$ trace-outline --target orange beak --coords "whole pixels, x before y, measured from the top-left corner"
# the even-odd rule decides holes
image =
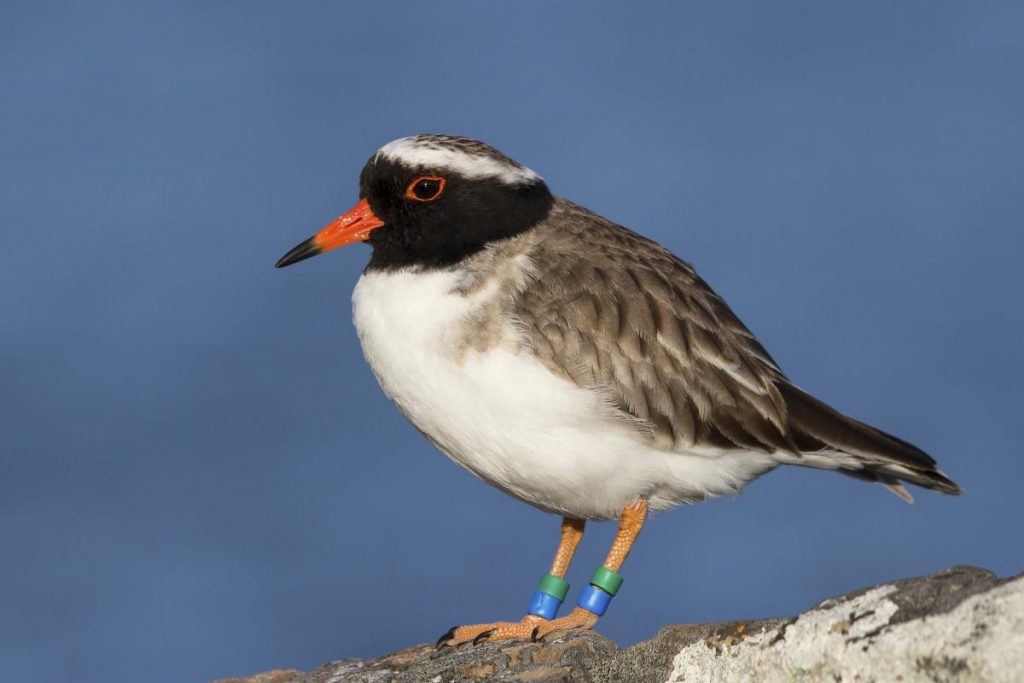
[[[285,267],[324,252],[343,246],[368,239],[370,233],[385,224],[373,212],[365,198],[357,203],[353,208],[322,229],[312,237],[293,248],[276,263],[277,268]]]

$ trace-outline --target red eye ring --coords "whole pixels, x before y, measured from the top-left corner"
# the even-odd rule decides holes
[[[442,195],[445,187],[445,179],[440,177],[428,176],[415,178],[407,187],[405,193],[405,197],[413,201],[422,202],[427,202],[435,200]]]

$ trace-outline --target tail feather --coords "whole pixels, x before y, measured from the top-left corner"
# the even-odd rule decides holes
[[[954,495],[962,493],[960,487],[937,468],[935,460],[922,450],[906,441],[843,414],[791,384],[784,383],[777,386],[788,408],[790,426],[796,442],[802,450],[818,453],[832,451],[851,456],[855,465],[851,466],[849,457],[841,464],[837,462],[836,469],[845,474],[869,481],[881,483],[909,503],[912,499],[900,481]],[[813,464],[824,462],[822,458],[816,458]]]
[[[897,481],[887,483],[882,484],[891,492],[909,504],[912,504],[914,501],[913,497],[902,484]]]

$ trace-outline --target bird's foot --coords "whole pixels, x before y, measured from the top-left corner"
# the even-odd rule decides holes
[[[437,642],[437,649],[447,646],[454,647],[467,643],[477,644],[485,641],[506,640],[525,640],[538,641],[555,632],[573,630],[589,630],[597,623],[598,615],[590,611],[577,607],[567,616],[550,621],[534,615],[528,615],[519,622],[502,622],[454,627],[444,634]]]
[[[534,641],[541,641],[547,636],[558,631],[579,630],[591,630],[598,620],[599,616],[593,612],[576,606],[571,613],[563,617],[549,621],[544,621],[535,627],[529,638]]]
[[[501,622],[453,627],[439,638],[436,645],[438,649],[447,646],[455,647],[470,642],[477,644],[484,641],[517,639],[522,640],[529,640],[536,628],[549,622],[541,617],[533,615],[527,615],[519,622]]]

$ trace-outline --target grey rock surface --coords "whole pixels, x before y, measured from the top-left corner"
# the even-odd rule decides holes
[[[957,566],[930,576],[897,581],[831,598],[795,617],[710,624],[667,626],[651,639],[622,650],[596,632],[557,634],[544,643],[500,642],[436,650],[430,645],[421,645],[370,660],[353,659],[330,662],[311,672],[277,670],[245,678],[224,679],[217,683],[369,683],[385,682],[448,683],[454,681],[522,681],[600,683],[615,681],[658,682],[804,681],[911,682],[1024,682],[1024,576],[1001,580],[985,569]]]

